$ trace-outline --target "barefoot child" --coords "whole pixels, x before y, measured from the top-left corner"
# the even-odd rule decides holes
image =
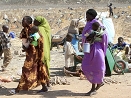
[[[74,49],[72,44],[71,43],[73,37],[72,34],[67,34],[66,38],[65,51],[65,67],[69,68],[69,67],[73,66],[74,60],[74,55],[76,52]]]
[[[65,67],[68,68],[75,66],[74,65],[74,57],[75,55],[78,59],[82,60],[82,58],[81,57],[76,55],[76,53],[75,49],[74,49],[72,44],[71,43],[73,37],[71,33],[70,35],[69,32],[66,37],[65,51]]]

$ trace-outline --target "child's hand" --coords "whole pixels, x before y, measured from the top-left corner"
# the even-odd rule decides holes
[[[28,37],[28,41],[31,42],[33,41],[33,38],[32,37]]]
[[[88,37],[89,35],[87,32],[84,36]]]
[[[96,34],[97,33],[91,33],[86,39],[87,41],[91,41],[93,38],[94,40],[94,38]]]

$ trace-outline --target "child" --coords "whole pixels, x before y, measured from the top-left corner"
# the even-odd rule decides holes
[[[88,33],[85,34],[86,38],[87,36],[86,41],[89,42],[91,44],[92,44],[96,41],[94,40],[100,41],[101,39],[101,35],[105,32],[102,32],[106,29],[102,27],[99,26],[101,25],[97,22],[96,22],[92,24],[92,30]]]
[[[74,49],[72,44],[71,43],[73,36],[73,35],[68,33],[66,37],[65,51],[65,67],[67,68],[75,66],[74,65],[74,57],[75,55],[78,59],[82,60],[82,58],[81,57],[76,55],[76,51]]]
[[[37,40],[41,37],[40,36],[38,32],[38,27],[37,26],[33,26],[30,30],[30,33],[28,38],[22,38],[22,43],[24,51],[28,48],[30,44],[34,46],[37,46],[38,44]]]
[[[73,35],[68,33],[66,37],[65,51],[65,67],[68,68],[72,66],[73,66],[74,60],[74,55],[76,52],[74,49],[72,44],[71,43],[73,36]]]
[[[34,46],[37,46],[38,44],[38,42],[37,42],[40,37],[39,33],[38,32],[39,30],[37,26],[33,26],[31,29],[31,33],[28,39],[29,39],[30,44]]]
[[[10,47],[11,49],[11,44],[10,39],[11,39],[9,35],[9,27],[7,25],[3,25],[2,27],[3,31],[0,32],[0,39],[1,45],[0,58],[4,52],[4,54],[3,65],[1,67],[3,72],[4,71],[5,71],[7,66],[8,66],[12,58],[11,54],[11,50]]]

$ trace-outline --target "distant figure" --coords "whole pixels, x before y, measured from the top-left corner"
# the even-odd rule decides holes
[[[109,7],[108,5],[109,9],[109,14],[110,12],[109,17],[112,16],[113,16],[113,14],[112,3],[110,3]]]

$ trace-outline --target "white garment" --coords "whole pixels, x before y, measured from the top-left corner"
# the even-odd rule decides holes
[[[70,67],[74,65],[74,55],[71,55],[75,53],[76,53],[74,49],[72,44],[71,43],[71,42],[66,41],[65,48],[65,67]]]

